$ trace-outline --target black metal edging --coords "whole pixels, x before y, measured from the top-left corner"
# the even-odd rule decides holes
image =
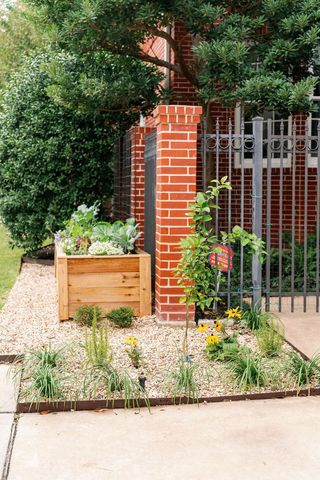
[[[23,360],[24,355],[22,354],[1,354],[0,357],[0,365],[3,364],[12,364]]]
[[[23,255],[21,259],[21,263],[42,265],[49,266],[53,266],[54,264],[54,260],[52,259],[41,259],[35,258],[25,255]]]
[[[226,402],[255,400],[278,399],[291,397],[320,396],[320,387],[315,388],[298,390],[268,392],[254,393],[208,397],[199,398],[198,401],[193,401],[185,397],[179,398],[175,401],[171,398],[167,397],[157,398],[151,398],[148,402],[142,398],[140,401],[125,401],[124,399],[106,400],[92,400],[70,401],[44,402],[35,403],[27,402],[18,402],[17,407],[17,413],[38,413],[42,411],[55,412],[80,411],[88,411],[106,409],[116,409],[148,407],[180,405],[183,404],[193,404]]]

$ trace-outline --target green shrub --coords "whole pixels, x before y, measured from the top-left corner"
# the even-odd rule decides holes
[[[266,383],[266,375],[263,368],[260,358],[248,349],[244,349],[237,355],[235,355],[229,365],[231,371],[234,376],[237,383],[242,389],[246,389],[253,386],[256,387],[263,387]]]
[[[134,312],[132,308],[128,307],[119,307],[121,308],[114,309],[107,313],[106,316],[113,324],[121,328],[126,328],[131,326],[133,322],[134,316]]]
[[[25,67],[12,77],[4,94],[0,116],[0,214],[11,235],[14,244],[30,252],[37,249],[54,232],[60,229],[77,206],[85,202],[91,204],[98,199],[102,203],[112,194],[111,149],[115,135],[107,125],[103,114],[76,113],[71,110],[57,104],[48,96],[47,89],[52,81],[44,71],[44,65],[52,58],[52,54],[42,54],[28,61]],[[62,63],[68,64],[71,70],[75,67],[72,57],[68,54],[61,53],[56,55]]]
[[[262,355],[269,357],[277,356],[280,352],[284,341],[284,331],[279,322],[272,319],[270,322],[259,329],[256,334],[258,345],[260,349]]]
[[[300,387],[302,386],[309,385],[315,376],[320,377],[320,355],[315,355],[309,360],[305,359],[297,352],[292,352],[290,355],[290,362],[289,364],[291,372],[295,380],[296,385]]]
[[[92,326],[94,320],[94,316],[96,316],[96,322],[99,322],[103,317],[103,313],[100,307],[95,306],[91,305],[83,305],[76,310],[74,316],[74,321],[82,325],[91,326]]]

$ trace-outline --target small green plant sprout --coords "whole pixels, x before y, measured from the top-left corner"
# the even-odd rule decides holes
[[[261,358],[246,348],[242,348],[237,355],[233,356],[229,364],[230,370],[234,377],[236,382],[241,389],[245,390],[251,387],[256,387],[260,388],[264,386],[267,381],[266,375],[262,365]]]
[[[318,353],[308,360],[303,358],[298,352],[291,352],[290,355],[289,366],[297,387],[307,386],[309,388],[313,379],[320,377],[320,356]]]
[[[76,311],[74,315],[74,321],[81,325],[89,326],[91,327],[93,323],[94,315],[96,316],[96,321],[98,322],[103,318],[103,314],[101,308],[97,306],[91,305],[84,305],[79,307]]]
[[[133,322],[135,314],[134,313],[133,309],[130,307],[119,307],[121,308],[114,309],[107,313],[106,317],[115,325],[121,328],[127,328],[131,326]]]
[[[256,335],[257,341],[261,354],[266,357],[273,357],[279,355],[281,351],[284,341],[284,329],[282,325],[278,320],[270,318],[270,320],[258,330],[256,330]]]
[[[108,321],[105,321],[104,325],[102,325],[97,329],[97,321],[96,314],[94,314],[91,333],[86,332],[85,347],[87,355],[88,360],[90,364],[95,366],[110,365],[112,360],[112,354],[111,347],[109,342],[108,329]]]
[[[261,308],[256,307],[258,306],[253,306],[253,307],[249,309],[244,312],[242,318],[245,325],[245,326],[251,330],[257,330],[263,327],[267,324],[269,317],[270,316],[266,313],[261,311]]]
[[[143,358],[142,350],[138,347],[138,340],[135,336],[130,336],[125,338],[125,344],[129,346],[130,348],[126,350],[127,354],[131,361],[133,366],[138,369],[142,364]]]

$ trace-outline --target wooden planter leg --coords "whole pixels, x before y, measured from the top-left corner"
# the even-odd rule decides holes
[[[68,265],[67,258],[59,258],[57,261],[57,281],[58,287],[59,319],[60,321],[69,319],[69,309],[68,286]]]
[[[151,315],[151,259],[149,255],[141,255],[140,258],[140,315],[142,316]]]

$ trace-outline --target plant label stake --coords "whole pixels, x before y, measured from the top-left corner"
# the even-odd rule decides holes
[[[216,296],[218,294],[220,283],[221,272],[227,273],[232,271],[233,265],[233,259],[234,253],[233,249],[229,246],[224,245],[216,243],[211,246],[213,252],[209,254],[209,263],[212,267],[216,267],[218,271],[216,285]],[[213,310],[217,310],[218,303],[217,300],[214,303]]]
[[[213,244],[211,248],[212,248],[212,252],[209,256],[209,262],[212,267],[216,267],[220,271],[225,272],[232,271],[233,265],[233,259],[234,253],[233,249],[229,246],[217,244]]]

